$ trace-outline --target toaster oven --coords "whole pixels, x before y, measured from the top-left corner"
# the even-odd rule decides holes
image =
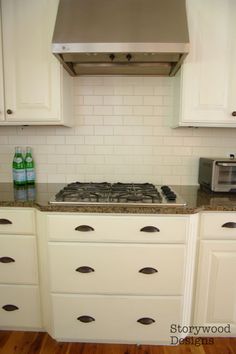
[[[226,158],[200,158],[199,163],[199,172],[198,181],[201,186],[215,192],[236,192],[236,159]]]

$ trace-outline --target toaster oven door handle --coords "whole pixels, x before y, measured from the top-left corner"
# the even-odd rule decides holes
[[[236,162],[227,163],[225,162],[217,162],[216,164],[217,166],[228,167],[236,167]]]
[[[234,222],[227,222],[223,224],[222,227],[225,228],[236,228],[236,223]]]

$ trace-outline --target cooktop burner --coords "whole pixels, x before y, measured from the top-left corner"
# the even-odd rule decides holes
[[[59,191],[51,201],[50,199],[50,204],[77,205],[101,204],[140,205],[161,205],[182,206],[187,204],[170,186],[158,186],[148,183],[114,183],[112,184],[107,182],[93,183],[74,182],[69,184]]]

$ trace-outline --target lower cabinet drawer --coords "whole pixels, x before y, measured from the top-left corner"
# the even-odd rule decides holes
[[[236,240],[236,213],[228,212],[206,212],[201,214],[201,234],[203,239],[211,239],[215,240],[219,239],[224,240]]]
[[[78,293],[117,294],[162,295],[182,295],[183,291],[184,265],[185,245],[171,245],[155,244],[151,245],[123,244],[86,244],[54,243],[49,245],[50,265],[51,287],[51,292]]]
[[[37,262],[36,241],[35,236],[26,236],[26,237],[17,235],[17,236],[6,235],[4,236],[0,236],[0,283],[4,283],[27,284],[36,284],[38,280]]]
[[[30,210],[25,208],[12,209],[14,208],[4,209],[6,208],[0,208],[0,234],[19,234],[30,235],[35,234],[35,222],[34,217],[35,219],[34,210]]]
[[[171,338],[170,327],[172,323],[177,324],[181,323],[181,297],[158,297],[118,296],[66,295],[54,294],[52,296],[54,327],[54,333],[51,335],[60,340],[70,340],[100,342],[110,342],[143,343],[149,344],[154,343],[162,343],[171,344]]]
[[[159,243],[185,243],[188,231],[189,217],[181,216],[163,216],[151,215],[147,216],[139,215],[114,215],[105,215],[67,214],[49,214],[47,217],[48,236],[51,241],[60,241],[105,242],[118,242]]]
[[[41,328],[40,300],[39,291],[38,287],[34,286],[26,286],[0,285],[0,328],[23,328]]]

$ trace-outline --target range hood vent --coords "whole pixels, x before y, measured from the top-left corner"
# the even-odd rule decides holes
[[[186,0],[60,0],[53,38],[52,51],[72,76],[87,75],[148,75],[175,76],[189,50],[189,41],[185,3]]]

